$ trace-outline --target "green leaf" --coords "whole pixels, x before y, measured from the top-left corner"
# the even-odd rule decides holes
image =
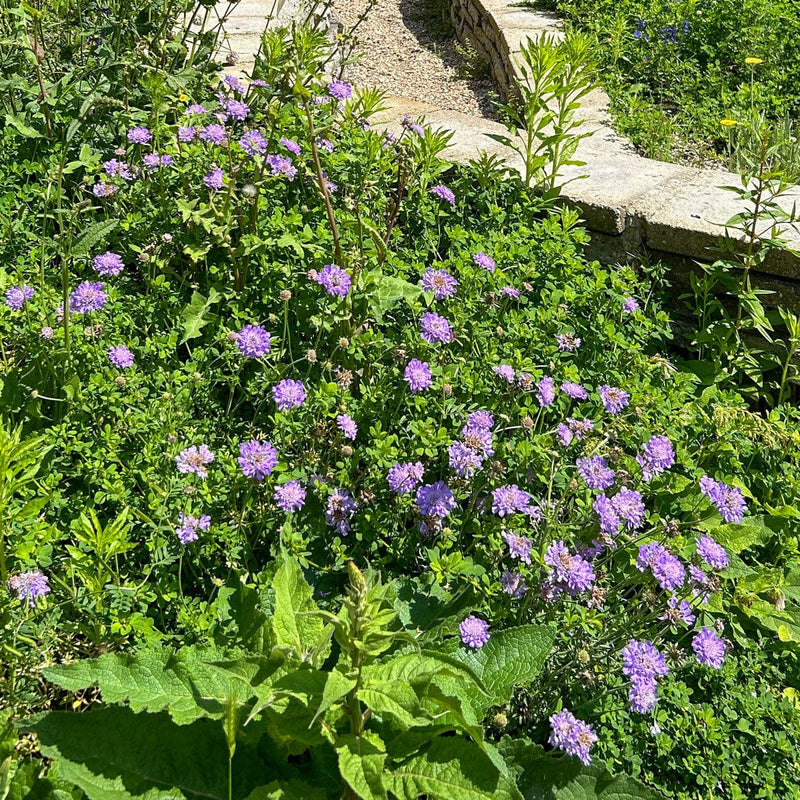
[[[321,703],[316,712],[312,722],[327,711],[332,705],[347,695],[356,686],[356,680],[353,678],[349,678],[343,674],[337,668],[328,673],[323,691]]]
[[[484,698],[477,692],[469,692],[470,699],[475,703],[476,709],[487,709],[491,704],[507,702],[514,686],[530,682],[539,674],[555,640],[554,630],[543,626],[526,625],[504,630],[492,635],[488,642],[480,649],[468,650],[456,638],[448,644],[448,651],[474,671],[489,692],[489,697]]]
[[[709,532],[718,543],[726,549],[734,553],[742,552],[755,544],[762,543],[775,534],[763,525],[742,524],[723,524],[713,528]]]
[[[341,775],[353,791],[363,800],[386,800],[387,796],[382,778],[386,759],[385,745],[377,734],[366,731],[357,737],[351,733],[338,738],[337,745],[338,761]]]
[[[136,714],[128,708],[110,707],[79,714],[53,711],[37,719],[26,729],[37,732],[41,753],[58,761],[61,776],[79,786],[91,800],[126,800],[131,797],[146,800],[228,800],[228,751],[221,725],[209,720],[199,720],[187,726],[176,726],[166,714]],[[233,760],[234,798],[246,797],[269,773],[269,767],[262,762],[254,748],[240,747]]]
[[[381,716],[389,714],[403,727],[410,727],[429,722],[427,718],[421,716],[423,712],[416,693],[408,682],[397,680],[391,683],[377,682],[364,686],[359,693],[360,699],[374,712]]]
[[[420,286],[409,282],[401,278],[384,274],[381,270],[375,269],[363,275],[363,285],[368,287],[367,293],[371,314],[378,320],[382,319],[384,313],[393,307],[402,300],[408,301],[421,295],[422,291]]]
[[[322,620],[313,614],[319,610],[312,598],[312,590],[304,578],[298,562],[293,558],[286,558],[277,571],[273,581],[273,586],[275,593],[275,611],[273,619],[273,628],[279,646],[293,647],[298,657],[307,660],[323,638],[325,626]],[[328,653],[324,653],[320,658],[325,659]]]
[[[6,114],[5,117],[6,124],[16,129],[19,133],[28,138],[42,138],[42,134],[22,120],[19,116],[11,114]]]
[[[192,296],[192,300],[183,310],[181,315],[183,335],[179,343],[182,344],[201,335],[201,329],[215,319],[217,315],[209,314],[209,309],[221,299],[221,294],[211,287],[208,298],[195,291]]]
[[[71,251],[72,257],[80,257],[85,255],[91,251],[96,245],[102,241],[117,227],[119,220],[114,219],[97,222],[90,226],[73,245]]]
[[[49,680],[70,691],[79,691],[95,685],[99,688],[106,703],[128,703],[133,711],[167,711],[178,725],[185,725],[203,717],[222,719],[229,698],[236,696],[240,705],[246,706],[251,694],[244,680],[216,668],[208,662],[221,656],[215,651],[188,647],[175,653],[168,649],[147,649],[137,653],[107,654],[95,660],[85,660],[46,668],[42,671]]]
[[[489,757],[473,743],[459,737],[440,737],[432,741],[425,750],[393,769],[384,776],[384,786],[401,800],[417,800],[422,796],[444,800],[523,800],[512,780],[501,772]]]
[[[524,800],[664,800],[663,795],[628,776],[613,776],[600,765],[583,766],[578,759],[564,756],[556,757],[548,754],[539,746],[521,739],[512,739],[505,737],[500,743],[499,750],[515,776]]]
[[[268,654],[276,643],[271,622],[262,608],[257,590],[244,584],[240,578],[234,574],[220,590],[214,606],[219,627],[215,630],[215,640],[218,644],[237,645],[253,653]]]
[[[324,789],[310,786],[307,781],[291,780],[293,781],[274,781],[264,786],[257,787],[245,800],[326,800],[328,794]]]

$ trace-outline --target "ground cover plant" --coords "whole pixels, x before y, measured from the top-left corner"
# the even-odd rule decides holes
[[[1,710],[20,730],[2,728],[0,786],[12,796],[135,797],[594,797],[613,792],[628,797],[741,797],[768,785],[787,798],[797,793],[796,771],[760,757],[764,747],[796,760],[798,605],[798,416],[783,390],[764,415],[726,380],[716,383],[670,350],[671,322],[659,302],[662,272],[604,267],[582,257],[586,234],[575,211],[554,208],[489,160],[456,168],[439,158],[448,135],[409,118],[388,132],[376,116],[380,97],[324,76],[328,40],[306,27],[269,33],[251,77],[194,67],[190,48],[176,51],[176,61],[143,68],[175,36],[163,20],[153,30],[134,26],[142,76],[126,103],[90,103],[92,124],[77,124],[79,87],[59,101],[21,81],[6,83],[0,166],[2,246],[0,485]],[[693,714],[724,721],[730,742],[722,787],[707,763],[720,738],[688,729],[686,708],[692,691]],[[13,74],[35,76],[41,62],[22,59]],[[14,18],[34,26],[41,19],[22,6]],[[745,710],[750,728],[728,724]],[[672,778],[679,757],[689,774]]]
[[[557,0],[547,3],[577,29],[596,36],[604,86],[610,95],[617,128],[631,138],[644,154],[658,159],[699,161],[730,158],[739,148],[748,148],[750,122],[759,115],[781,126],[788,150],[784,166],[797,170],[797,131],[793,124],[800,110],[800,76],[797,72],[800,22],[795,4],[789,0],[694,0],[671,2],[660,0],[627,0],[620,2],[573,0]]]

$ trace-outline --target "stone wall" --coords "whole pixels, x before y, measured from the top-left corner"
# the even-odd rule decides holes
[[[592,235],[593,256],[607,262],[641,259],[648,251],[654,256],[677,265],[679,274],[686,274],[689,263],[713,259],[712,249],[725,232],[725,222],[744,209],[736,196],[718,187],[741,184],[738,176],[722,171],[711,171],[647,159],[637,154],[629,142],[611,128],[608,110],[608,96],[598,88],[583,98],[578,115],[591,135],[580,142],[575,158],[585,162],[585,166],[566,169],[563,179],[579,178],[564,186],[563,199],[579,208]],[[521,75],[517,66],[518,53],[527,40],[546,34],[561,36],[559,17],[552,14],[524,9],[505,0],[450,0],[451,16],[458,39],[470,42],[489,66],[503,96],[509,96]],[[776,290],[776,298],[792,300],[791,305],[800,305],[800,254],[779,250],[772,252],[763,267],[762,285]],[[795,229],[784,234],[792,249],[800,252],[800,230]],[[800,209],[800,188],[781,201],[789,211],[795,202]],[[514,166],[514,156],[507,153],[510,166]],[[464,121],[476,131],[475,123]]]

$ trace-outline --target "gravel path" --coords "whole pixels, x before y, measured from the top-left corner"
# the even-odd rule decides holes
[[[490,77],[475,78],[465,77],[469,65],[463,56],[457,52],[455,38],[444,33],[447,23],[431,9],[437,6],[447,10],[447,2],[428,0],[377,0],[368,17],[356,30],[357,43],[355,53],[360,59],[346,68],[346,78],[357,84],[375,86],[391,95],[434,105],[439,108],[484,117],[494,117],[486,94],[496,89]],[[347,30],[351,29],[366,6],[367,0],[335,0],[334,9]]]

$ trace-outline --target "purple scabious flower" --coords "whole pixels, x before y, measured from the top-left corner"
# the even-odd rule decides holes
[[[225,85],[231,88],[235,92],[239,94],[244,94],[246,90],[245,87],[237,76],[229,74],[226,74],[222,80]]]
[[[93,195],[101,200],[115,195],[118,191],[118,187],[114,185],[101,182],[93,184],[92,191]]]
[[[506,382],[513,384],[516,376],[514,369],[509,365],[492,366],[493,372]]]
[[[143,145],[149,143],[152,138],[152,133],[145,127],[137,126],[127,130],[127,138],[130,142]]]
[[[690,564],[688,568],[689,572],[689,577],[694,599],[701,596],[703,604],[707,603],[710,598],[709,583],[709,579],[705,572],[697,566]]]
[[[492,491],[492,513],[502,518],[517,513],[528,513],[531,505],[531,499],[530,494],[519,488],[516,483],[508,486],[498,487]]]
[[[44,575],[41,571],[37,570],[17,574],[12,576],[8,580],[8,586],[9,590],[14,592],[19,600],[27,602],[28,606],[32,608],[36,607],[39,599],[45,597],[51,590],[48,583],[48,577]]]
[[[686,570],[678,558],[670,553],[666,548],[655,542],[651,542],[639,547],[636,563],[637,568],[643,572],[649,568],[657,582],[665,591],[674,591],[685,583],[686,575]]]
[[[606,411],[612,415],[617,415],[629,404],[630,396],[628,393],[619,388],[606,385],[602,385],[598,391]]]
[[[622,487],[616,495],[610,499],[615,512],[619,518],[629,530],[638,530],[644,524],[645,516],[645,508],[641,494],[626,487]]]
[[[520,295],[519,290],[511,286],[504,286],[500,291],[500,295],[506,297],[510,297],[514,299],[519,299]]]
[[[416,488],[422,480],[424,468],[421,462],[414,462],[412,463],[399,463],[394,465],[388,470],[387,477],[387,482],[391,491],[397,494],[408,494]]]
[[[501,577],[500,581],[502,589],[514,599],[519,599],[524,595],[528,588],[524,579],[520,574],[505,569]]]
[[[705,535],[695,539],[697,553],[706,564],[713,569],[718,570],[723,570],[727,568],[729,564],[729,559],[727,553],[724,548],[720,545],[710,536]]]
[[[416,495],[416,503],[422,515],[426,517],[433,517],[441,519],[447,517],[457,506],[454,495],[445,482],[440,480],[432,484],[427,484],[418,488]]]
[[[249,108],[247,104],[238,100],[229,100],[225,105],[225,109],[227,113],[233,120],[244,121],[247,117],[249,113]]]
[[[300,155],[302,151],[301,147],[298,143],[293,140],[289,139],[285,137],[281,137],[279,141],[282,146],[295,155]]]
[[[214,166],[209,171],[203,178],[204,183],[208,189],[218,191],[224,188],[225,173],[221,168]]]
[[[569,711],[565,709],[557,714],[552,715],[549,719],[551,730],[548,742],[551,746],[564,752],[568,755],[578,757],[583,764],[587,765],[591,763],[590,749],[597,740],[597,736],[590,725],[578,719]]]
[[[277,451],[269,441],[261,441],[254,439],[247,442],[240,443],[240,455],[237,460],[244,476],[259,482],[271,474],[278,462]]]
[[[105,252],[107,253],[96,255],[93,260],[93,266],[97,273],[102,276],[109,275],[117,276],[124,268],[124,263],[121,257],[117,254],[110,251]]]
[[[657,703],[658,697],[657,691],[658,687],[657,681],[653,678],[649,678],[639,675],[633,675],[631,678],[631,685],[628,692],[629,705],[632,712],[642,714],[649,713]]]
[[[431,194],[434,194],[454,207],[456,204],[456,199],[454,193],[445,185],[440,184],[433,187],[429,190]]]
[[[179,126],[177,132],[177,140],[183,143],[189,143],[193,142],[197,135],[196,127],[190,126]]]
[[[424,128],[417,122],[413,121],[409,115],[405,114],[401,120],[401,125],[406,129],[411,131],[420,136],[424,136]]]
[[[473,255],[473,262],[478,266],[490,272],[495,271],[496,263],[493,258],[482,252],[479,252]]]
[[[643,480],[647,482],[668,469],[675,463],[675,453],[671,442],[667,437],[655,435],[645,444],[641,455],[637,455],[636,460],[642,468]]]
[[[700,490],[711,502],[715,506],[725,522],[739,524],[746,513],[747,507],[742,492],[737,488],[731,487],[721,482],[716,481],[705,475],[700,481]]]
[[[107,299],[103,283],[85,281],[80,284],[70,296],[69,303],[69,310],[74,313],[84,314],[101,310],[104,306]]]
[[[604,490],[613,485],[615,477],[615,471],[608,467],[606,459],[599,456],[579,458],[576,463],[580,475],[588,488],[594,490]]]
[[[509,532],[503,532],[502,536],[508,546],[510,557],[518,559],[524,563],[530,565],[531,563],[531,554],[532,543],[529,538]]]
[[[573,418],[568,418],[567,423],[570,429],[578,441],[582,441],[584,436],[594,430],[594,423],[587,418],[580,420]]]
[[[566,333],[562,334],[556,334],[556,338],[558,343],[558,347],[559,351],[572,352],[580,346],[582,340],[571,333]]]
[[[209,530],[211,519],[209,515],[203,515],[199,518],[194,516],[181,513],[179,516],[178,525],[175,531],[181,544],[185,545],[199,538],[198,530]]]
[[[5,303],[9,309],[16,311],[21,310],[27,301],[31,300],[34,294],[34,289],[25,283],[23,286],[17,286],[9,288],[5,295]]]
[[[317,147],[322,150],[329,153],[333,152],[335,146],[333,142],[329,139],[325,138],[317,138],[316,143]]]
[[[489,627],[489,623],[472,615],[470,615],[460,623],[459,628],[461,640],[466,645],[474,649],[480,649],[490,640]]]
[[[649,641],[630,640],[628,645],[622,651],[623,666],[622,673],[631,678],[635,676],[653,680],[667,675],[669,671],[664,655]]]
[[[692,639],[692,648],[696,655],[697,660],[701,665],[708,666],[715,669],[720,669],[724,662],[727,649],[725,643],[716,633],[712,628],[707,627],[703,627],[701,631]]]
[[[324,288],[327,294],[333,296],[346,297],[350,290],[352,282],[350,275],[342,268],[333,264],[327,264],[313,279]]]
[[[613,536],[617,534],[622,524],[620,518],[615,509],[612,501],[606,495],[600,494],[593,503],[593,508],[599,518],[600,528],[603,532]]]
[[[306,398],[306,393],[303,385],[301,381],[290,379],[284,379],[274,386],[272,391],[273,397],[280,411],[288,411],[295,407],[300,407]]]
[[[407,383],[411,391],[415,393],[422,391],[430,387],[432,382],[432,375],[428,363],[413,358],[406,367],[404,374],[404,379]]]
[[[149,153],[144,155],[143,159],[143,163],[147,170],[152,172],[159,168],[161,164],[161,160],[159,154],[155,153]]]
[[[493,442],[493,435],[490,427],[484,427],[480,425],[472,424],[468,421],[466,425],[462,428],[462,434],[465,446],[477,453],[487,457],[494,455]]]
[[[453,332],[447,319],[433,312],[426,312],[421,319],[421,335],[424,340],[430,344],[434,344],[438,343],[445,344],[451,342],[455,337]]]
[[[274,490],[273,498],[277,506],[286,513],[293,513],[298,511],[303,507],[306,497],[306,490],[299,481],[294,480],[278,486]]]
[[[563,423],[559,423],[557,427],[557,435],[559,442],[563,447],[567,447],[572,443],[574,436],[573,432],[567,424]]]
[[[622,308],[623,313],[628,314],[632,314],[640,308],[639,304],[635,298],[628,296],[623,299]]]
[[[448,271],[441,269],[428,269],[423,276],[421,280],[421,286],[424,291],[433,293],[435,300],[443,300],[448,298],[455,294],[457,285],[457,281]]]
[[[470,413],[467,420],[466,427],[481,429],[490,431],[494,424],[494,420],[493,416],[489,411],[480,410]]]
[[[286,176],[291,182],[297,176],[297,169],[292,163],[290,158],[281,155],[271,154],[266,157],[265,161],[270,170],[271,176]]]
[[[563,541],[555,541],[549,546],[544,557],[544,564],[549,567],[548,581],[562,591],[567,590],[573,597],[589,589],[596,577],[591,564],[579,555],[570,553]]]
[[[242,354],[248,358],[259,358],[265,355],[269,352],[271,345],[271,336],[262,326],[256,325],[245,325],[235,336],[236,345]]]
[[[471,478],[482,466],[483,462],[483,457],[460,441],[455,441],[448,447],[449,465],[459,477]]]
[[[201,141],[216,145],[221,145],[227,142],[227,135],[224,126],[216,123],[211,124],[206,126],[200,131],[198,135]]]
[[[189,115],[200,115],[208,112],[207,111],[206,108],[200,104],[193,104],[188,106],[185,113]]]
[[[357,436],[358,429],[356,424],[352,417],[346,414],[343,414],[336,417],[337,424],[344,435],[347,439],[354,440]]]
[[[268,150],[268,143],[265,137],[257,130],[252,130],[245,133],[238,141],[239,145],[251,158],[257,154],[262,155]]]
[[[198,447],[193,445],[183,450],[175,459],[179,473],[191,473],[195,474],[202,479],[206,478],[208,474],[206,465],[214,461],[215,457],[212,451],[204,444]]]
[[[560,389],[572,399],[587,399],[588,393],[586,389],[580,384],[572,382],[563,382]]]
[[[116,367],[122,369],[133,366],[135,359],[133,353],[124,345],[120,345],[109,348],[108,357],[111,363]]]
[[[325,521],[341,535],[347,535],[350,531],[351,527],[350,522],[357,509],[357,505],[347,490],[338,488],[329,496],[325,513]]]
[[[329,95],[338,101],[342,102],[351,98],[353,91],[352,85],[343,81],[336,80],[328,83],[327,90]]]
[[[105,174],[109,177],[113,177],[118,175],[126,181],[132,180],[134,176],[129,167],[126,163],[122,162],[115,158],[114,158],[104,162],[103,167]]]
[[[554,380],[549,376],[545,376],[537,383],[537,399],[541,407],[546,407],[550,405],[554,402],[556,395],[556,390]]]

